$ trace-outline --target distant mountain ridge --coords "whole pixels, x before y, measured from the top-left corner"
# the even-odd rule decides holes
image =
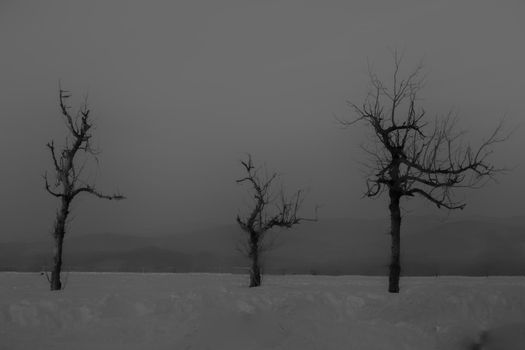
[[[403,275],[525,275],[525,222],[522,218],[494,219],[479,218],[457,221],[444,221],[426,217],[408,217],[403,221],[402,238],[402,257]],[[245,272],[249,264],[236,248],[242,237],[242,233],[236,225],[224,225],[209,229],[203,229],[175,235],[137,237],[119,234],[98,234],[66,237],[64,252],[64,270],[86,271],[201,272]],[[328,219],[313,223],[304,223],[289,231],[271,233],[268,241],[273,243],[273,248],[264,255],[265,273],[338,274],[383,275],[387,272],[390,244],[388,220]],[[50,238],[39,242],[18,242],[0,243],[0,270],[23,271],[40,271],[50,267],[53,243]]]

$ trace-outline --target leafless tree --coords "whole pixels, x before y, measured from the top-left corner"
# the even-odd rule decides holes
[[[394,66],[391,85],[385,83],[369,68],[371,89],[363,104],[348,103],[357,116],[350,121],[340,120],[343,125],[348,126],[363,121],[372,131],[372,146],[362,146],[369,158],[366,164],[368,168],[366,197],[375,197],[387,192],[390,200],[389,206],[391,222],[391,259],[389,269],[389,293],[399,293],[400,261],[400,237],[401,219],[400,202],[401,198],[419,196],[424,198],[439,207],[452,210],[464,208],[466,204],[453,196],[456,188],[479,188],[498,173],[504,170],[491,164],[488,159],[494,145],[505,140],[508,136],[502,135],[502,121],[498,124],[491,134],[475,148],[464,141],[465,132],[457,132],[456,118],[450,113],[442,118],[436,118],[434,122],[426,121],[425,110],[418,106],[419,101],[418,96],[424,84],[421,63],[406,77],[400,77],[402,57],[397,51],[393,53]]]
[[[57,212],[53,231],[54,245],[54,258],[52,271],[49,280],[51,290],[60,290],[62,286],[60,276],[62,265],[62,251],[67,221],[71,203],[76,196],[82,193],[87,193],[103,199],[114,200],[124,199],[123,195],[117,194],[107,195],[100,192],[92,185],[80,178],[86,162],[79,164],[78,155],[82,152],[92,156],[96,156],[96,152],[92,147],[90,142],[92,137],[91,131],[93,125],[90,119],[90,112],[86,101],[73,118],[70,113],[71,107],[66,103],[71,96],[69,92],[59,87],[59,99],[60,111],[63,117],[69,133],[63,149],[57,150],[53,141],[49,142],[47,146],[50,152],[54,168],[53,184],[49,183],[47,173],[43,176],[46,191],[60,200],[60,206]]]
[[[274,173],[269,176],[260,176],[260,169],[255,168],[250,155],[248,155],[248,160],[240,161],[247,175],[236,182],[239,183],[247,183],[250,188],[251,195],[253,200],[253,207],[249,214],[244,217],[238,215],[236,220],[245,234],[247,239],[241,248],[241,252],[245,254],[250,260],[251,264],[250,269],[250,282],[249,287],[256,287],[261,285],[261,254],[268,246],[263,246],[263,241],[267,232],[273,228],[279,227],[289,229],[303,221],[316,221],[316,218],[304,218],[297,216],[303,201],[303,191],[298,189],[292,197],[286,197],[283,188],[277,194],[273,190],[274,181],[278,178],[278,174]]]

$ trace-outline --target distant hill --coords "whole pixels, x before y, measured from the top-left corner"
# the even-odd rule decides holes
[[[498,219],[477,218],[469,220],[443,222],[430,217],[407,217],[403,223],[402,236],[402,262],[404,275],[434,275],[438,274],[461,275],[525,275],[525,222],[522,218]],[[101,234],[66,237],[65,243],[64,270],[89,271],[240,272],[246,271],[247,261],[236,249],[243,236],[238,227],[233,224],[169,236],[149,236],[141,237],[112,234]],[[274,247],[266,253],[264,259],[265,273],[346,274],[383,275],[387,272],[390,244],[388,220],[329,219],[314,223],[306,222],[289,231],[270,233],[268,240]],[[50,237],[47,241],[0,243],[0,270],[39,271],[51,264],[52,244]]]

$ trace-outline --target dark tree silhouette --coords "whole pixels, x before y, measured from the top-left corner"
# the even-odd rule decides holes
[[[302,221],[316,221],[317,219],[311,219],[299,217],[298,213],[303,201],[303,191],[299,190],[292,196],[287,199],[282,188],[279,193],[274,193],[273,188],[274,182],[278,177],[277,173],[274,173],[270,176],[260,177],[260,171],[253,164],[251,156],[249,154],[247,161],[240,161],[246,173],[245,177],[237,180],[237,183],[248,183],[254,204],[249,214],[245,217],[237,216],[236,221],[246,235],[246,243],[240,248],[241,252],[249,258],[251,263],[250,270],[250,282],[249,287],[256,287],[261,285],[261,253],[269,247],[263,245],[263,241],[267,232],[273,228],[279,227],[284,228],[290,228],[298,224]]]
[[[90,112],[86,101],[73,118],[70,112],[71,107],[66,102],[72,96],[69,92],[59,88],[59,100],[60,110],[69,132],[69,138],[67,138],[63,149],[57,150],[53,141],[47,144],[53,163],[55,175],[53,185],[49,184],[47,173],[44,175],[45,187],[48,193],[60,199],[60,207],[56,214],[53,232],[54,244],[54,258],[52,271],[49,280],[51,290],[60,290],[62,286],[60,276],[62,265],[62,250],[68,216],[70,212],[70,205],[74,198],[81,193],[88,193],[104,199],[113,200],[120,200],[125,198],[119,194],[107,195],[99,192],[94,186],[86,183],[81,177],[85,162],[79,165],[77,159],[80,151],[96,157],[96,152],[92,147],[90,141],[92,136],[90,131],[93,125],[90,119]]]
[[[462,201],[454,198],[453,190],[457,188],[478,188],[482,186],[497,173],[504,170],[492,165],[488,160],[494,144],[504,141],[508,136],[502,136],[502,122],[500,122],[490,135],[478,147],[473,147],[463,141],[464,132],[456,131],[456,118],[450,113],[444,118],[437,118],[432,124],[425,120],[425,109],[418,107],[418,95],[424,84],[421,64],[404,78],[400,77],[401,56],[395,51],[393,55],[394,67],[391,86],[387,86],[369,67],[369,74],[371,89],[364,102],[360,105],[349,102],[350,106],[356,114],[356,118],[349,121],[339,120],[343,125],[348,126],[363,121],[372,131],[373,147],[362,146],[370,158],[366,165],[368,169],[366,197],[376,197],[388,191],[391,226],[391,259],[389,269],[389,292],[398,294],[401,269],[400,260],[400,235],[401,221],[400,200],[404,197],[420,196],[434,204],[439,208],[462,209],[467,205]]]

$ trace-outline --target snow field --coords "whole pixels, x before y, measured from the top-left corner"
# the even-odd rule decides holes
[[[502,334],[515,345],[525,321],[525,277],[466,278],[462,277],[403,277],[399,296],[386,293],[386,277],[339,276],[266,276],[260,288],[247,288],[247,276],[223,274],[168,274],[70,273],[65,291],[49,292],[46,278],[37,274],[1,273],[0,278],[0,349],[291,349],[419,349],[468,349],[481,339],[483,332]]]

